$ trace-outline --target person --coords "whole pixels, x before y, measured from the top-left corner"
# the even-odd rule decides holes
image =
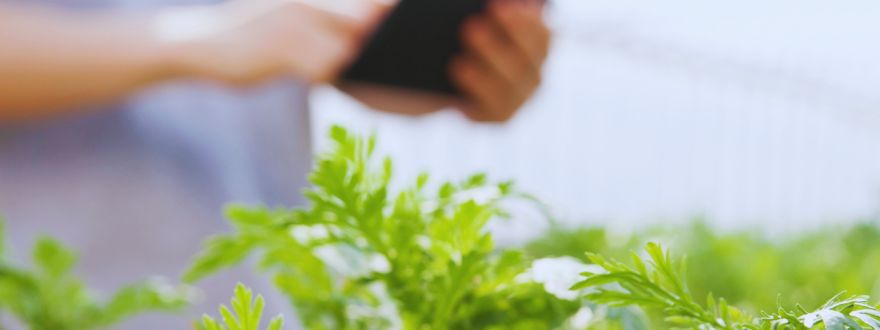
[[[450,75],[465,96],[461,101],[380,87],[346,86],[336,79],[392,5],[374,0],[237,0],[219,3],[207,0],[31,0],[0,3],[0,213],[6,218],[11,244],[21,254],[39,233],[54,235],[81,252],[80,268],[89,283],[105,291],[152,273],[176,278],[198,250],[202,238],[223,231],[222,206],[229,201],[285,206],[302,204],[300,193],[311,161],[311,134],[307,106],[308,86],[331,83],[377,110],[413,115],[452,107],[475,122],[507,121],[538,87],[551,36],[537,0],[501,0],[492,2],[485,13],[468,19],[460,33],[465,50],[449,65]],[[205,281],[206,301],[200,311],[226,299],[235,281],[243,278],[240,272]],[[191,313],[180,318],[148,315],[123,327],[177,329],[193,318]]]

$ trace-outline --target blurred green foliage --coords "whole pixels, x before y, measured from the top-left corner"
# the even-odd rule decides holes
[[[490,219],[504,215],[499,203],[514,194],[511,183],[490,183],[484,175],[475,175],[461,182],[447,182],[430,189],[428,175],[421,175],[410,185],[394,193],[389,187],[392,173],[391,159],[378,160],[373,157],[375,140],[356,137],[339,127],[333,127],[330,135],[335,144],[331,151],[320,156],[310,179],[313,186],[305,192],[311,203],[308,208],[291,210],[271,210],[259,207],[231,207],[227,215],[235,227],[235,233],[212,238],[184,278],[193,281],[244,260],[249,255],[257,256],[261,268],[271,275],[276,286],[289,297],[306,329],[521,329],[536,330],[558,328],[579,308],[580,302],[560,299],[546,291],[540,283],[518,280],[519,276],[529,269],[530,264],[517,249],[498,251],[486,226]]]
[[[108,299],[101,299],[78,278],[72,274],[77,258],[75,254],[50,237],[43,237],[37,240],[32,251],[33,268],[20,267],[10,262],[3,254],[5,249],[2,220],[0,223],[0,312],[11,315],[22,325],[34,330],[83,330],[107,328],[139,313],[152,310],[172,311],[181,309],[189,304],[193,295],[191,289],[185,286],[175,287],[158,280],[140,282],[126,286]],[[9,325],[0,325],[1,329]]]
[[[618,234],[599,228],[582,228],[570,229],[557,227],[526,246],[527,255],[533,258],[553,256],[572,256],[588,262],[585,251],[617,259],[629,259],[628,254],[649,241],[661,242],[687,257],[689,266],[687,281],[694,295],[702,297],[712,294],[751,313],[776,310],[778,303],[818,307],[829,298],[843,291],[880,297],[880,227],[870,220],[854,226],[831,227],[796,233],[781,233],[776,237],[757,231],[722,232],[714,230],[702,220],[697,220],[689,225],[656,226],[637,233]]]
[[[427,173],[401,189],[391,190],[392,161],[374,158],[375,138],[362,139],[337,126],[330,131],[335,148],[320,156],[311,177],[312,187],[305,191],[310,207],[294,210],[231,206],[227,213],[235,232],[211,238],[183,278],[193,282],[254,256],[282,293],[288,296],[306,329],[394,329],[417,330],[473,329],[538,329],[638,330],[676,327],[698,329],[880,329],[880,312],[864,295],[843,299],[839,292],[880,296],[880,221],[865,221],[861,224],[771,235],[755,230],[719,232],[699,219],[688,225],[653,226],[634,233],[620,233],[601,228],[567,228],[555,225],[546,234],[520,248],[497,249],[487,226],[490,219],[507,216],[501,203],[514,197],[536,202],[531,196],[517,192],[510,182],[492,183],[481,173],[460,182],[445,182],[432,187]],[[50,237],[39,238],[32,251],[33,267],[19,267],[4,257],[3,227],[0,221],[0,311],[33,330],[84,330],[106,328],[146,310],[176,310],[190,303],[191,289],[150,281],[129,285],[108,299],[100,299],[72,274],[76,261],[75,254]],[[259,330],[264,300],[239,284],[229,307],[220,306],[220,322],[206,315],[197,326],[207,330]],[[567,298],[554,287],[537,279],[534,259],[568,256],[602,269],[598,272],[584,272],[585,280],[575,286],[587,299]],[[686,272],[659,245],[649,244],[642,255],[630,253],[649,242],[661,242],[688,258],[691,271]],[[268,324],[268,329],[279,330],[283,322],[277,317]],[[557,258],[557,263],[588,267],[566,258]],[[630,259],[631,266],[616,260]]]
[[[631,265],[593,253],[588,254],[588,259],[602,270],[583,272],[584,279],[573,286],[573,290],[583,290],[590,301],[617,307],[634,306],[662,311],[663,320],[656,323],[670,326],[675,329],[728,330],[880,330],[880,311],[877,306],[871,305],[867,296],[855,296],[844,299],[842,292],[811,312],[799,305],[794,309],[786,309],[780,305],[775,313],[763,312],[761,317],[757,317],[728,304],[724,298],[718,299],[709,294],[704,305],[696,300],[685,279],[685,258],[678,262],[661,246],[653,242],[647,244],[643,254],[631,253]]]
[[[555,296],[539,283],[524,281],[519,276],[529,271],[530,260],[568,255],[589,263],[585,251],[613,259],[630,258],[630,252],[650,241],[660,241],[689,257],[692,272],[670,274],[665,283],[688,283],[687,291],[668,291],[677,296],[723,297],[727,300],[709,299],[709,307],[682,299],[669,306],[689,305],[693,313],[704,313],[692,325],[717,318],[746,325],[755,324],[729,315],[757,315],[761,311],[775,311],[778,319],[812,316],[803,307],[791,312],[778,308],[778,301],[787,306],[798,304],[826,313],[864,310],[865,298],[839,299],[835,295],[841,291],[877,295],[880,264],[880,229],[871,223],[843,228],[829,228],[810,232],[782,233],[776,237],[756,231],[718,232],[699,220],[689,225],[656,226],[626,235],[601,228],[556,228],[522,248],[497,249],[485,226],[491,218],[505,215],[500,203],[514,195],[511,183],[490,184],[485,175],[475,175],[461,182],[443,183],[431,190],[427,174],[394,193],[389,186],[393,167],[390,159],[377,160],[373,156],[376,140],[359,138],[336,126],[331,132],[334,148],[320,157],[310,178],[313,186],[304,193],[311,201],[309,208],[289,210],[234,206],[227,213],[236,231],[210,239],[185,278],[191,282],[257,255],[260,267],[273,277],[277,287],[291,299],[307,329],[583,329],[662,329],[670,310],[641,310],[620,306],[587,294],[596,301],[569,301]]]

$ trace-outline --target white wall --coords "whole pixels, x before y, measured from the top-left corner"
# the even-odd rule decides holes
[[[549,15],[558,33],[542,90],[514,121],[504,126],[484,126],[468,123],[452,112],[421,118],[400,118],[360,110],[358,105],[331,90],[319,90],[314,101],[317,132],[322,138],[323,128],[333,122],[380,133],[381,149],[396,156],[399,175],[409,178],[424,169],[443,177],[460,177],[472,171],[488,171],[498,178],[512,178],[550,203],[566,221],[627,224],[685,218],[697,214],[707,215],[723,226],[747,226],[758,224],[779,230],[876,214],[880,204],[880,37],[880,2],[868,0],[820,1],[791,0],[687,1],[557,0]]]

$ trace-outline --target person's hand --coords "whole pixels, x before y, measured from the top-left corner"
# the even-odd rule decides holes
[[[285,75],[297,77],[313,83],[327,82],[335,79],[356,54],[364,38],[387,10],[389,5],[375,0],[240,0],[214,8],[184,9],[180,12],[171,12],[157,18],[157,35],[179,46],[175,48],[178,68],[182,67],[193,76],[239,85],[257,83],[274,76]]]
[[[454,60],[450,68],[453,81],[467,96],[467,102],[460,106],[462,112],[472,120],[495,122],[508,120],[534,93],[541,81],[541,70],[547,55],[551,37],[551,33],[543,19],[543,6],[540,0],[492,0],[486,14],[470,18],[462,28],[462,35],[465,52]]]

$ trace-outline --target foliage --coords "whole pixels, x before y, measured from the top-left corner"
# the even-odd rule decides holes
[[[263,297],[259,295],[254,299],[253,294],[251,289],[240,283],[235,288],[234,295],[231,301],[232,309],[231,312],[227,306],[223,305],[219,308],[222,322],[217,321],[209,315],[204,315],[200,327],[201,330],[260,330],[260,325],[263,313],[264,303]],[[283,326],[283,317],[280,315],[272,319],[266,329],[269,330],[281,330]]]
[[[444,183],[432,190],[427,174],[419,176],[414,184],[395,193],[391,191],[392,163],[388,158],[377,164],[374,158],[375,139],[360,139],[335,126],[330,132],[336,148],[320,157],[310,179],[314,187],[304,192],[311,202],[309,209],[271,210],[263,208],[232,207],[227,211],[236,233],[212,238],[184,278],[193,281],[242,261],[249,255],[257,255],[261,267],[273,276],[274,282],[292,301],[307,329],[366,329],[389,328],[422,329],[548,329],[560,326],[575,310],[580,303],[557,298],[545,290],[541,284],[518,279],[528,268],[528,262],[518,250],[498,252],[485,226],[491,219],[505,215],[499,203],[515,194],[511,183],[490,184],[485,175],[475,175],[460,183]]]
[[[601,228],[552,228],[548,234],[522,248],[497,249],[486,227],[490,220],[505,217],[504,202],[517,197],[536,203],[536,199],[516,191],[510,182],[491,184],[485,175],[474,175],[461,182],[432,184],[426,174],[401,189],[392,189],[392,161],[374,159],[375,139],[361,139],[336,126],[331,132],[335,148],[320,157],[310,180],[314,186],[305,192],[311,203],[308,208],[292,210],[234,206],[227,210],[235,232],[210,239],[184,278],[192,282],[253,257],[294,305],[306,329],[396,329],[419,330],[470,329],[545,329],[636,330],[660,328],[794,330],[817,329],[880,329],[880,310],[865,296],[845,297],[839,290],[880,295],[880,227],[869,223],[845,229],[831,229],[774,237],[750,231],[718,233],[699,221],[688,227],[662,226],[623,235]],[[188,289],[151,281],[130,285],[109,299],[99,299],[71,274],[77,257],[52,238],[41,238],[34,247],[32,269],[17,266],[3,258],[2,226],[0,222],[0,310],[35,330],[103,329],[145,310],[173,310],[188,304]],[[230,307],[221,306],[219,321],[205,315],[197,327],[203,330],[259,330],[265,301],[242,284],[237,285]],[[648,243],[642,255],[627,251],[658,239],[689,255],[689,263],[699,265],[698,272],[685,272],[684,261],[676,261],[657,243]],[[786,300],[819,307],[812,312],[802,307],[782,308]],[[283,320],[278,316],[268,324],[268,330],[280,330]],[[558,256],[572,256],[595,265],[586,265],[572,258]],[[576,274],[589,267],[582,280]],[[615,260],[632,258],[630,265]]]
[[[869,305],[869,296],[856,296],[845,299],[841,299],[843,292],[831,299],[815,311],[809,313],[799,305],[796,310],[785,310],[780,307],[778,313],[765,315],[761,321],[762,329],[812,329],[816,328],[834,330],[855,329],[859,330],[865,328],[876,330],[880,329],[880,311],[877,306]]]
[[[126,286],[109,299],[105,300],[98,299],[95,294],[87,288],[83,282],[71,273],[77,261],[76,255],[52,238],[44,237],[36,241],[32,254],[34,269],[27,269],[14,265],[4,257],[0,256],[0,308],[31,329],[48,330],[82,330],[106,328],[136,314],[151,310],[173,311],[187,306],[192,295],[190,289],[183,287],[173,287],[159,280],[147,281]],[[4,252],[3,231],[2,222],[0,222],[0,253]]]
[[[632,255],[632,266],[591,253],[588,259],[602,268],[603,272],[584,272],[585,279],[571,289],[591,289],[585,296],[593,302],[615,306],[636,305],[645,308],[662,310],[667,323],[677,328],[702,329],[853,329],[880,329],[880,310],[868,304],[868,299],[865,295],[841,300],[839,294],[811,313],[799,306],[793,310],[786,310],[779,306],[777,314],[766,314],[760,318],[756,318],[730,305],[723,299],[716,300],[710,293],[705,307],[694,300],[685,280],[685,261],[676,263],[660,245],[650,242],[645,249],[646,256]]]
[[[880,227],[868,221],[858,225],[779,233],[775,236],[756,231],[719,232],[706,225],[704,221],[698,220],[689,225],[666,225],[645,229],[632,233],[620,233],[598,227],[574,228],[552,228],[548,233],[528,244],[525,248],[527,255],[532,258],[556,256],[570,256],[587,261],[585,251],[619,259],[628,258],[629,251],[639,248],[649,241],[661,242],[688,256],[689,264],[699,265],[699,271],[686,273],[687,280],[693,293],[699,297],[713,293],[753,314],[763,310],[772,310],[776,308],[779,293],[785,293],[786,302],[797,302],[810,306],[819,306],[829,297],[843,291],[864,293],[880,298],[880,282],[876,273],[880,266]]]

